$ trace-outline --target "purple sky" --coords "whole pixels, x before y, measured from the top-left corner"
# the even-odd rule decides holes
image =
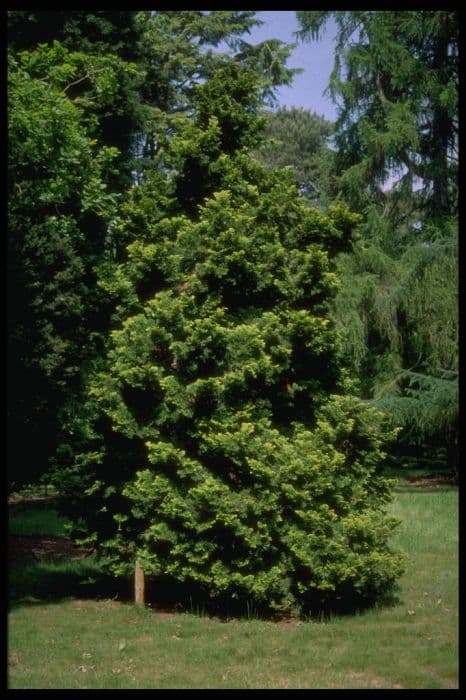
[[[330,20],[322,38],[318,41],[304,43],[300,42],[294,50],[288,63],[288,67],[299,67],[304,69],[303,73],[295,76],[292,86],[280,88],[277,92],[277,97],[280,105],[288,107],[301,107],[314,112],[332,121],[336,120],[336,109],[329,96],[322,96],[323,92],[327,86],[330,73],[333,67],[333,51],[335,31],[335,25]],[[292,33],[299,29],[295,11],[262,11],[257,13],[257,17],[265,23],[253,29],[246,40],[254,44],[269,38],[276,38],[291,44],[296,40]]]

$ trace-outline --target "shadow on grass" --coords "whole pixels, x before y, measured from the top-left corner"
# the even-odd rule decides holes
[[[17,562],[10,564],[8,574],[9,606],[12,608],[28,604],[34,605],[62,600],[68,598],[110,598],[129,599],[129,588],[127,580],[117,579],[106,572],[105,562],[94,557],[81,558],[83,559],[57,561]]]
[[[88,557],[77,560],[35,562],[31,563],[15,563],[10,566],[8,579],[9,589],[9,609],[21,606],[47,604],[68,599],[114,599],[123,602],[132,602],[132,581],[126,578],[116,578],[106,572],[105,562],[94,557]],[[146,603],[156,612],[161,610],[176,613],[193,613],[203,617],[212,617],[226,621],[233,619],[262,619],[278,621],[297,616],[274,612],[245,599],[241,600],[222,597],[215,600],[209,599],[205,592],[171,581],[153,581],[147,580]],[[376,607],[392,607],[400,602],[395,592],[376,602],[364,600],[348,592],[344,597],[308,600],[307,610],[299,617],[303,619],[325,620],[335,616],[357,615]]]
[[[274,621],[285,621],[289,619],[315,620],[326,621],[334,617],[355,616],[377,608],[395,607],[401,602],[399,597],[400,587],[396,586],[386,593],[370,599],[362,597],[350,586],[341,586],[338,591],[324,595],[318,591],[310,591],[303,601],[302,612],[284,612],[273,610],[268,606],[241,596],[236,598],[226,595],[211,597],[207,591],[190,583],[179,582],[169,578],[160,578],[156,580],[146,577],[146,588],[145,592],[146,602],[155,612],[160,611],[187,613],[218,619],[222,621],[252,619]]]
[[[105,560],[83,554],[63,537],[66,519],[59,516],[57,508],[58,500],[57,496],[18,499],[9,503],[9,551],[10,561],[7,575],[9,604],[10,608],[20,605],[55,602],[68,598],[117,598],[126,600],[130,599],[131,593],[128,581],[124,579],[118,579],[109,573]],[[38,550],[39,559],[34,561]]]
[[[399,604],[398,587],[377,599],[368,600],[359,596],[349,587],[324,598],[317,592],[309,592],[302,614],[286,614],[277,612],[244,598],[233,599],[224,595],[213,599],[202,589],[167,579],[152,580],[146,577],[146,604],[156,612],[161,610],[176,613],[191,613],[223,620],[240,619],[259,619],[280,621],[288,618],[315,619],[325,620],[335,617],[357,615],[374,608],[395,606]],[[116,577],[108,573],[105,560],[92,556],[70,560],[27,562],[12,562],[8,574],[9,609],[21,606],[46,604],[71,599],[111,599],[127,602],[133,602],[133,582],[130,578]]]

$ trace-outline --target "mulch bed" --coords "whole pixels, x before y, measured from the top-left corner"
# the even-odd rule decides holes
[[[8,504],[13,504],[33,502],[38,502],[51,501],[56,498],[60,494],[56,493],[48,493],[50,494],[34,495],[26,495],[12,494],[8,496]]]
[[[412,476],[405,479],[411,486],[429,487],[433,488],[441,486],[448,485],[454,486],[458,485],[458,481],[455,476],[439,474],[430,475],[421,477]]]
[[[15,536],[9,535],[8,548],[9,561],[13,562],[16,561],[28,562],[47,560],[78,559],[91,554],[93,550],[86,548],[77,546],[65,538],[49,536]]]
[[[88,556],[93,553],[92,549],[77,546],[64,537],[52,536],[28,535],[9,535],[8,540],[8,558],[10,562],[30,562],[48,560],[63,560],[76,559]],[[8,500],[9,504],[27,503],[29,502],[33,503],[43,501],[53,501],[57,494],[52,493],[46,495],[10,496]]]

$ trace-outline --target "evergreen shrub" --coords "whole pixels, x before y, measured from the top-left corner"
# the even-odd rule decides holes
[[[138,558],[148,577],[197,591],[212,602],[245,601],[263,610],[303,612],[337,599],[373,601],[392,589],[403,568],[401,555],[391,549],[389,539],[397,522],[384,511],[391,498],[391,483],[379,475],[384,443],[393,436],[383,415],[351,395],[328,305],[338,286],[332,255],[348,245],[356,217],[341,206],[325,215],[299,197],[291,171],[267,172],[247,154],[245,110],[238,110],[237,100],[247,101],[247,80],[232,68],[200,88],[198,119],[180,125],[171,140],[169,155],[177,167],[163,179],[159,172],[138,188],[118,225],[126,247],[120,260],[102,270],[101,285],[115,301],[114,327],[108,340],[106,356],[90,374],[87,422],[81,426],[82,451],[61,470],[61,489],[87,533],[110,556],[115,573],[130,575]],[[202,184],[186,178],[186,165],[202,179]],[[233,128],[241,115],[241,131]]]

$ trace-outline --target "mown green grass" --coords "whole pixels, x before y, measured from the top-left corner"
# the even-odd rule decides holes
[[[357,615],[303,621],[275,622],[253,619],[223,621],[192,613],[161,613],[108,599],[101,600],[73,598],[30,604],[17,600],[10,613],[9,628],[9,688],[99,689],[184,688],[341,688],[458,688],[458,494],[456,489],[445,487],[426,490],[401,487],[390,510],[404,519],[394,543],[408,551],[408,568],[402,579],[398,602],[389,607],[381,607]]]
[[[20,502],[9,506],[9,521],[8,523],[10,535],[21,536],[29,535],[52,536],[66,536],[66,518],[60,516],[53,507],[53,499],[48,500],[27,502]]]

